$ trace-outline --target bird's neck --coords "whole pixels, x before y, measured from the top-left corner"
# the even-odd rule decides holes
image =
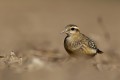
[[[80,40],[81,36],[81,34],[80,33],[76,34],[68,35],[69,40],[71,41],[75,41]]]

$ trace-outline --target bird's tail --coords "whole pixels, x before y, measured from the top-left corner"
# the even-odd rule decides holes
[[[98,49],[97,48],[97,53],[102,54],[104,52],[102,51]]]

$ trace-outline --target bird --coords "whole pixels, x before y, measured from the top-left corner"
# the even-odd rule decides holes
[[[93,57],[97,54],[101,54],[104,52],[97,48],[97,47],[96,43],[91,39],[82,33],[81,32],[78,26],[73,24],[70,24],[66,26],[64,31],[62,31],[62,33],[66,33],[67,35],[64,40],[64,47],[68,54],[73,57],[77,57],[84,56]]]

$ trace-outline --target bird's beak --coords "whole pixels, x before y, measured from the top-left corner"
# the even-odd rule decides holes
[[[66,33],[66,30],[64,30],[60,33],[63,34],[61,33]]]

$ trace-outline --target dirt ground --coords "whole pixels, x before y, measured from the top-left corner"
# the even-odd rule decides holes
[[[44,0],[11,0],[13,1],[7,0],[1,0],[0,3],[0,80],[89,80],[120,80],[120,62],[119,64],[120,56],[120,36],[119,38],[120,30],[120,1],[118,0],[89,0],[51,0],[52,1]],[[74,59],[72,58],[68,60],[69,56],[65,50],[63,44],[64,39],[66,35],[60,33],[64,28],[67,24],[75,24],[79,26],[81,32],[95,40],[98,46],[105,54],[95,56],[93,59],[88,59],[84,60],[78,59]]]

